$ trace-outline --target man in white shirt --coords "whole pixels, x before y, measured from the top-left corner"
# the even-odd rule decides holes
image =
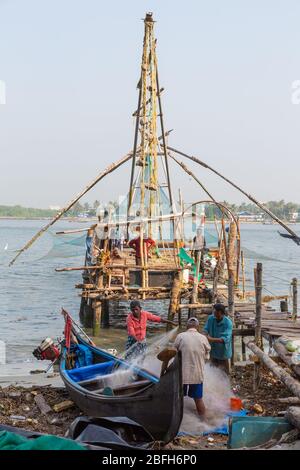
[[[205,408],[203,400],[203,388],[204,370],[205,362],[209,360],[209,355],[211,347],[205,335],[198,332],[199,323],[197,319],[193,317],[188,320],[187,325],[187,331],[179,334],[176,339],[174,345],[177,350],[181,351],[182,357],[182,375],[184,392],[184,396],[188,396],[194,399],[198,414],[203,417],[205,413]]]

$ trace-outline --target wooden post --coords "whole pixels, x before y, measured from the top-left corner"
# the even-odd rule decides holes
[[[100,332],[101,325],[102,307],[102,302],[97,300],[94,302],[94,306],[93,325],[93,335],[94,337],[99,336]]]
[[[101,301],[96,299],[93,303],[93,336],[98,336],[100,332],[101,325],[102,307],[102,303]],[[96,273],[96,287],[98,288],[102,288],[103,286],[103,260],[101,260],[101,268]],[[106,241],[108,240],[104,240],[104,245]]]
[[[199,276],[200,268],[201,254],[200,250],[196,250],[196,268],[194,277],[193,282],[193,286],[191,298],[191,303],[193,304],[197,304],[198,302],[198,294]],[[191,307],[189,310],[189,317],[191,317],[193,313],[193,309]]]
[[[234,311],[235,310],[234,305],[234,294],[235,278],[234,271],[230,270],[229,272],[228,287],[228,313],[232,321],[234,327],[235,324]],[[234,359],[235,349],[234,345],[235,337],[233,334],[232,339],[232,351],[231,366],[234,366]]]
[[[107,299],[102,301],[102,305],[101,320],[101,328],[109,328],[109,300]]]
[[[168,314],[168,320],[169,320],[173,321],[176,314],[179,310],[180,301],[181,287],[182,283],[181,274],[180,272],[177,272],[174,277],[173,286],[172,286],[170,302]],[[169,325],[167,325],[167,330],[171,330],[169,329],[173,328]]]
[[[241,340],[242,344],[241,343],[242,349],[242,360],[245,361],[246,361],[246,346],[243,340],[243,336],[241,336]],[[243,324],[241,328],[243,329]]]
[[[278,377],[285,386],[290,390],[292,394],[299,398],[300,398],[300,385],[299,381],[295,380],[289,373],[277,364],[265,353],[252,342],[248,342],[246,345],[273,373],[277,377]]]
[[[241,256],[242,272],[242,288],[243,296],[243,300],[245,300],[245,268],[244,253],[245,252],[241,251]]]
[[[229,266],[230,264],[228,250],[226,237],[225,222],[223,217],[221,222],[222,224],[222,231],[223,235],[224,247],[226,259],[226,261],[228,273],[229,275]]]
[[[293,304],[292,317],[295,322],[297,319],[297,278],[293,278],[292,283],[292,294]]]
[[[261,323],[262,317],[262,263],[257,263],[255,279],[256,283],[255,285],[256,297],[256,311],[255,332],[255,344],[258,348],[262,349]],[[261,366],[259,361],[255,361],[254,366],[254,375],[253,388],[255,392],[259,386],[260,378],[260,370]]]
[[[256,316],[255,337],[255,344],[259,347],[261,348],[262,344],[261,328],[262,314],[262,263],[257,263],[257,267],[256,271],[257,275],[256,282]]]
[[[237,231],[237,240],[236,259],[236,277],[235,282],[236,286],[238,286],[240,281],[240,272],[241,254],[241,249],[240,230],[240,223],[238,218],[237,221],[237,226],[238,224]]]
[[[228,312],[231,319],[234,325],[234,272],[230,270],[229,272],[228,287]]]
[[[228,269],[236,274],[236,263],[237,259],[236,252],[237,230],[237,226],[235,222],[233,221],[231,222],[230,223],[229,231],[228,244],[228,254],[229,264]],[[236,279],[234,279],[235,283]]]

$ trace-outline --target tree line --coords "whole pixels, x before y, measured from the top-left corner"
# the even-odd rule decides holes
[[[33,218],[53,217],[57,212],[57,210],[49,209],[45,209],[29,208],[18,205],[10,206],[0,205],[0,217]],[[292,214],[299,213],[298,219],[300,220],[300,204],[282,201],[270,201],[263,204],[278,217],[284,220],[289,220],[292,218]],[[66,216],[73,217],[84,216],[95,217],[97,209],[100,205],[100,201],[96,200],[92,203],[86,202],[82,203],[78,202],[73,206],[71,210],[66,213]],[[236,214],[243,212],[247,212],[254,215],[262,213],[261,209],[254,204],[250,203],[233,204],[226,201],[221,202]],[[210,205],[206,205],[205,211],[207,219],[221,218],[222,214],[219,208],[212,204]],[[102,206],[108,209],[109,207],[113,208],[117,207],[117,201],[110,201]]]

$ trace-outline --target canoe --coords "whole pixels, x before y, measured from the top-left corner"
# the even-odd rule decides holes
[[[66,359],[67,349],[63,348],[60,364],[60,375],[72,399],[86,415],[94,417],[127,417],[142,425],[152,436],[156,440],[166,443],[171,441],[177,434],[182,420],[183,412],[183,394],[181,364],[181,356],[178,352],[163,374],[159,377],[137,366],[133,366],[126,361],[115,356],[86,342],[78,333],[73,331],[79,344],[84,346],[92,355],[92,364],[71,369],[66,369]]]

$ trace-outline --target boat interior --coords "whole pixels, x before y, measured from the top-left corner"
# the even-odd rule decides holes
[[[93,351],[95,361],[93,364],[81,367],[77,367],[72,369],[66,369],[64,363],[64,372],[68,379],[75,383],[86,390],[94,393],[98,395],[109,396],[117,396],[132,395],[159,381],[158,377],[136,366],[132,366],[125,361],[117,360],[113,356],[107,357],[97,354]],[[104,362],[95,362],[98,360],[106,361]],[[107,354],[103,351],[105,355]]]

